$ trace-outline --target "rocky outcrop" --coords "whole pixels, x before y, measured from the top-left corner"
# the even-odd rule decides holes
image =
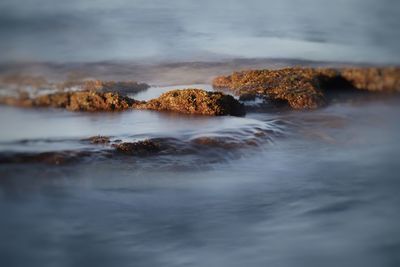
[[[340,76],[349,82],[353,86],[358,89],[362,90],[366,90],[374,92],[400,92],[400,68],[390,67],[392,68],[366,68],[362,69],[358,68],[348,68],[340,70]]]
[[[245,114],[244,106],[231,96],[218,92],[209,92],[198,89],[185,89],[183,90],[175,90],[162,94],[159,98],[153,99],[145,103],[135,104],[135,107],[141,109],[145,109],[161,111],[171,111],[189,114],[206,115],[219,116],[224,115],[241,116]]]
[[[125,110],[131,107],[135,101],[127,97],[123,97],[116,93],[104,93],[89,91],[81,91],[77,92],[58,92],[58,93],[42,95],[34,98],[22,97],[5,97],[0,99],[0,103],[17,106],[30,107],[43,107],[64,108],[71,111],[87,111],[91,112],[98,111],[120,111]]]
[[[292,68],[286,68],[277,70],[252,70],[239,72],[235,72],[231,75],[227,76],[221,76],[214,79],[213,83],[213,87],[217,89],[228,89],[234,91],[235,94],[248,98],[252,95],[260,95],[274,101],[283,101],[288,103],[293,109],[314,109],[325,105],[336,92],[344,89],[370,91],[377,92],[400,92],[400,68],[352,68],[340,69]]]
[[[130,108],[134,102],[134,100],[127,97],[123,97],[117,93],[109,93],[87,92],[76,92],[69,95],[69,103],[66,109],[73,111],[120,111],[125,110]]]
[[[169,111],[189,114],[219,116],[226,115],[241,116],[245,114],[244,106],[230,95],[226,95],[220,92],[209,92],[198,89],[186,89],[182,90],[174,90],[163,94],[158,98],[147,101],[137,101],[131,98],[123,96],[117,93],[109,92],[86,91],[64,92],[60,92],[38,96],[30,99],[28,95],[22,95],[18,97],[4,97],[0,98],[0,104],[27,107],[43,107],[64,108],[71,111],[87,111],[91,112],[98,111],[120,111],[132,108],[162,111]]]
[[[150,87],[148,84],[135,82],[136,81],[111,81],[93,80],[89,80],[81,83],[80,88],[85,91],[108,92],[114,92],[123,95],[138,93],[147,89]],[[64,83],[64,88],[66,85]]]

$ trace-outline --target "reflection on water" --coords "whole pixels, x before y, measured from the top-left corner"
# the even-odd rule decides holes
[[[263,144],[260,148],[228,161],[196,165],[200,158],[194,158],[191,169],[163,168],[162,157],[153,156],[134,161],[124,159],[59,166],[35,165],[28,167],[22,164],[0,165],[0,209],[2,216],[0,222],[0,258],[3,266],[52,266],[56,265],[75,266],[268,266],[398,266],[400,262],[399,193],[400,187],[398,159],[400,155],[400,110],[397,101],[366,103],[355,106],[348,104],[336,105],[315,112],[288,112],[281,114],[253,113],[244,118],[214,118],[177,116],[137,111],[99,116],[43,110],[31,111],[1,107],[2,121],[6,118],[18,118],[26,128],[10,123],[12,131],[2,130],[2,143],[27,138],[75,138],[95,134],[130,135],[162,135],[180,137],[229,132],[244,137],[245,130],[267,125],[272,129],[285,130],[285,136]],[[37,122],[40,127],[33,132],[32,122]],[[177,160],[186,160],[177,154]]]

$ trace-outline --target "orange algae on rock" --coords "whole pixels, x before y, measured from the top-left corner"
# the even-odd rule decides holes
[[[341,76],[345,79],[349,81],[355,88],[362,90],[366,90],[376,92],[400,92],[400,68],[392,67],[388,67],[384,68],[366,68],[362,69],[356,68],[349,68],[341,70]]]
[[[161,111],[171,111],[189,114],[206,115],[218,116],[225,115],[241,116],[245,114],[244,106],[231,96],[218,92],[210,92],[199,89],[185,89],[181,90],[173,90],[165,93],[158,97],[147,102],[135,105],[136,108],[141,109],[145,109]]]
[[[80,91],[76,92],[61,92],[43,95],[33,98],[24,98],[6,97],[0,99],[0,103],[17,106],[32,107],[43,107],[64,108],[73,111],[120,111],[125,110],[131,107],[134,101],[133,99],[121,96],[116,93],[104,93],[89,91]]]
[[[83,82],[82,86],[81,86],[83,90],[102,92],[117,92],[117,93],[125,95],[131,93],[137,93],[141,91],[143,91],[149,88],[150,86],[144,83],[140,83],[133,81],[110,81],[94,80],[91,80]]]
[[[232,75],[216,77],[213,81],[213,87],[217,89],[229,89],[233,91],[238,95],[261,95],[277,101],[286,101],[293,109],[314,109],[325,105],[328,101],[326,92],[332,93],[336,90],[340,90],[342,86],[356,90],[388,92],[400,92],[400,68],[346,68],[342,69],[318,68],[288,68],[276,70],[253,70],[238,72],[234,72]]]
[[[147,101],[137,101],[131,98],[123,96],[113,92],[82,91],[68,92],[60,92],[38,96],[30,99],[29,96],[19,97],[6,97],[0,98],[0,103],[10,105],[28,107],[43,107],[64,108],[71,111],[87,111],[91,112],[98,111],[120,111],[130,109],[143,109],[161,111],[170,111],[188,114],[205,115],[217,116],[226,115],[241,116],[245,114],[244,105],[230,95],[226,95],[220,92],[209,92],[198,89],[186,89],[182,90],[173,90],[163,94],[158,98]]]
[[[77,92],[70,95],[69,102],[67,109],[73,111],[120,111],[125,110],[130,108],[134,101],[129,98],[121,96],[117,93],[113,93],[85,92]]]

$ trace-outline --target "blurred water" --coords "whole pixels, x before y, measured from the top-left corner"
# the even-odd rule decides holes
[[[189,168],[181,169],[170,166],[165,168],[165,158],[154,156],[133,161],[126,158],[60,166],[33,164],[0,164],[0,237],[0,261],[2,266],[90,266],[356,266],[396,266],[400,265],[399,189],[400,125],[398,119],[400,115],[398,100],[333,105],[328,108],[312,112],[288,112],[279,114],[251,113],[244,118],[170,117],[155,113],[137,111],[99,116],[59,111],[21,110],[2,107],[1,113],[10,118],[19,118],[23,124],[18,131],[10,124],[14,137],[2,130],[2,141],[24,138],[48,137],[54,140],[61,137],[83,137],[90,134],[143,134],[182,137],[186,135],[230,133],[244,139],[249,132],[244,130],[268,125],[271,130],[285,131],[284,135],[249,151],[236,152],[238,157],[225,161],[201,164],[202,154],[196,155]],[[170,155],[170,159],[183,163],[187,157]],[[33,131],[30,124],[38,122],[38,129]],[[81,149],[72,145],[71,149]]]
[[[274,1],[270,0],[226,1],[209,0],[197,1],[192,0],[150,1],[145,0],[85,1],[76,0],[64,1],[42,0],[3,0],[0,4],[0,39],[1,61],[76,61],[80,62],[110,60],[180,61],[185,60],[219,60],[225,58],[248,57],[298,58],[316,60],[385,63],[400,63],[400,31],[400,21],[398,17],[400,9],[400,2],[395,0],[306,0],[302,1],[290,0]]]
[[[204,117],[146,111],[130,111],[119,113],[73,113],[61,110],[0,107],[0,154],[67,150],[80,151],[95,148],[83,139],[95,135],[106,135],[126,141],[164,137],[179,140],[185,145],[200,137],[217,137],[223,140],[255,141],[253,147],[229,149],[213,146],[185,154],[139,157],[124,156],[104,159],[90,158],[86,161],[58,166],[34,163],[0,164],[0,266],[293,266],[400,266],[399,192],[400,188],[400,117],[399,98],[338,104],[312,112],[249,113],[244,117]],[[81,62],[111,60],[143,62],[178,61],[219,61],[226,58],[269,57],[316,60],[385,63],[400,64],[399,0],[304,0],[192,1],[98,0],[94,1],[4,0],[0,2],[0,62],[17,61]],[[175,87],[153,87],[132,97],[141,100],[152,98]],[[181,87],[195,87],[211,90],[210,85],[199,84]],[[186,78],[178,71],[179,84]],[[93,67],[109,71],[100,64]],[[98,145],[97,150],[112,149]],[[158,73],[165,82],[165,73]]]

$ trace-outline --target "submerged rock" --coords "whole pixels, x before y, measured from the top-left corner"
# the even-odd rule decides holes
[[[110,137],[106,136],[102,136],[98,135],[99,136],[93,136],[86,139],[83,139],[83,141],[87,141],[91,143],[92,144],[102,144],[106,145],[110,143],[111,142]]]
[[[26,152],[18,153],[12,153],[8,154],[0,153],[0,164],[19,164],[40,163],[52,165],[60,165],[70,163],[74,163],[79,162],[86,158],[93,156],[94,154],[88,151],[49,151],[51,152],[31,153]]]
[[[239,96],[261,95],[273,101],[286,101],[293,109],[314,109],[322,106],[326,104],[331,96],[344,89],[356,90],[390,92],[400,92],[400,68],[355,68],[339,69],[289,68],[275,70],[252,70],[239,72],[235,72],[231,75],[227,76],[221,76],[214,79],[213,83],[213,87],[219,89],[229,89]]]
[[[224,115],[241,116],[245,114],[244,106],[230,95],[226,95],[220,92],[210,92],[198,89],[186,89],[182,90],[174,90],[164,93],[160,97],[141,104],[136,104],[135,107],[139,109],[145,109],[161,111],[171,111],[189,114],[206,115],[210,115],[217,116]]]
[[[148,155],[156,153],[161,151],[161,147],[160,144],[154,141],[150,140],[143,140],[145,141],[130,142],[126,142],[117,144],[113,144],[113,147],[115,147],[116,151],[124,154],[135,155]]]

